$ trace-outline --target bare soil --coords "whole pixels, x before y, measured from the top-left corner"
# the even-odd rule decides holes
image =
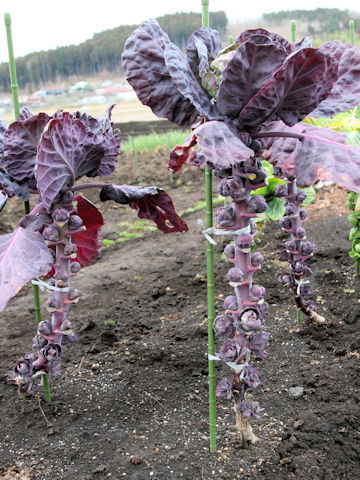
[[[51,384],[52,404],[44,403],[42,392],[33,398],[19,397],[15,386],[7,384],[5,376],[0,380],[0,476],[6,479],[61,480],[123,479],[140,480],[305,479],[324,480],[359,479],[360,434],[359,429],[359,390],[360,322],[359,285],[349,251],[346,192],[334,186],[321,191],[311,209],[306,226],[309,240],[318,243],[318,251],[309,263],[314,272],[312,282],[320,313],[328,319],[328,326],[305,326],[296,330],[296,314],[290,292],[280,285],[277,278],[286,267],[278,258],[286,236],[275,223],[268,224],[259,246],[266,259],[255,280],[266,287],[271,313],[266,328],[272,337],[268,358],[258,364],[263,383],[253,394],[265,409],[261,419],[251,422],[260,442],[245,449],[239,445],[234,426],[235,416],[230,402],[222,399],[217,402],[217,452],[210,455],[208,446],[206,285],[205,244],[196,221],[205,214],[203,210],[184,215],[189,227],[188,233],[165,235],[156,231],[144,231],[141,237],[104,248],[97,262],[80,272],[74,282],[83,293],[81,301],[72,308],[69,317],[79,335],[79,342],[66,348],[63,355],[63,374]],[[34,312],[30,287],[25,287],[10,303],[0,318],[0,371],[4,373],[30,348],[35,331]],[[195,169],[185,168],[170,187],[165,155],[140,157],[146,183],[167,187],[179,212],[203,199],[203,174]],[[99,203],[106,222],[103,233],[106,239],[117,239],[120,222],[136,220],[135,213],[126,207]],[[229,266],[221,258],[223,246],[220,239],[215,251],[216,281],[216,311],[221,313],[223,298],[232,292],[225,278]],[[136,183],[135,158],[123,156],[113,179],[119,183]],[[303,387],[303,393],[298,399],[291,396],[289,388]],[[230,372],[225,367],[217,366],[218,380]],[[1,231],[9,230],[6,216],[2,215]],[[21,208],[14,202],[11,207],[12,216]]]

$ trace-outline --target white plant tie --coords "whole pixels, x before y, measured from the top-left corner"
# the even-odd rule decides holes
[[[219,229],[215,227],[211,227],[206,229],[205,228],[204,224],[201,218],[196,221],[201,229],[201,231],[205,237],[212,245],[216,245],[216,241],[209,235],[239,235],[245,233],[249,233],[251,232],[251,228],[250,224],[240,229],[235,230],[231,230]]]
[[[297,280],[295,277],[294,279],[295,283],[298,285],[297,288],[297,294],[300,295],[300,290],[301,286],[305,284],[309,284],[310,282],[310,280]]]
[[[249,349],[247,349],[245,363],[241,364],[238,364],[234,362],[223,362],[229,367],[237,372],[243,371],[245,367],[249,366],[250,355],[251,353]],[[218,356],[210,354],[208,354],[208,360],[219,361],[223,361]]]
[[[46,282],[45,282],[40,279],[31,280],[33,285],[38,285],[43,292],[46,289],[53,291],[62,292],[68,292],[70,291],[70,287],[58,287],[50,285]]]

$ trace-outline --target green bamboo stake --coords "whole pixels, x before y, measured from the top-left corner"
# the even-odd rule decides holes
[[[213,246],[207,239],[207,245],[206,249],[207,257],[207,291],[208,313],[208,355],[215,355],[215,345],[213,328],[212,327],[215,315],[214,300],[214,263]],[[209,415],[210,437],[210,453],[216,453],[216,396],[215,391],[216,387],[215,382],[215,364],[214,360],[209,360],[208,363],[209,372],[208,376],[209,386]],[[213,226],[212,205],[212,174],[209,167],[205,167],[205,182],[206,204],[206,227],[209,228]],[[209,27],[209,0],[201,0],[202,6],[202,27]]]
[[[291,22],[291,41],[294,42],[296,41],[296,22],[297,21],[293,20]]]
[[[354,20],[350,20],[349,22],[350,38],[350,42],[353,46],[354,44]]]
[[[16,68],[15,59],[13,49],[11,26],[11,15],[8,13],[4,13],[4,18],[6,29],[7,40],[9,60],[9,68],[13,103],[15,119],[16,120],[20,114]],[[40,299],[39,294],[39,290],[37,285],[32,285],[35,310],[36,325],[38,325],[41,321]],[[44,389],[45,399],[47,403],[51,403],[49,384],[47,375],[42,375],[42,382]],[[24,210],[27,215],[30,211],[30,201],[24,201]]]
[[[294,42],[296,41],[296,21],[294,20],[292,20],[290,24],[291,30],[291,41]],[[297,325],[300,326],[302,325],[302,313],[300,309],[297,309]]]

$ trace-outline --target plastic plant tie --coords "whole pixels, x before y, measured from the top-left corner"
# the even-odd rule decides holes
[[[32,280],[32,284],[34,285],[38,285],[42,291],[45,289],[46,289],[59,292],[68,292],[70,291],[70,287],[58,287],[50,285],[46,282],[45,282],[40,279],[35,279],[37,280]]]
[[[310,282],[310,280],[297,280],[295,277],[294,279],[295,283],[298,285],[297,288],[297,294],[300,295],[300,290],[301,286],[305,284],[309,284]]]
[[[242,371],[245,367],[249,366],[248,359],[247,360],[245,363],[241,364],[237,364],[233,362],[223,362],[229,367],[237,372],[238,372]],[[214,355],[208,354],[208,359],[210,360],[217,361],[221,361],[221,358],[218,357]]]
[[[212,245],[216,245],[216,241],[209,235],[239,235],[245,233],[250,233],[251,229],[251,228],[250,224],[243,228],[235,230],[231,230],[219,229],[215,227],[211,227],[206,229],[202,220],[198,218],[197,222],[198,224],[201,229],[201,231],[205,237]]]

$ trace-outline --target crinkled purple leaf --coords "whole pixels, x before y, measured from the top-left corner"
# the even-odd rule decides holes
[[[223,75],[223,80],[220,86],[217,101],[219,112],[225,115],[236,116],[248,102],[270,79],[275,71],[280,67],[287,57],[287,53],[283,46],[273,43],[265,44],[267,37],[261,36],[265,43],[254,43],[251,39],[241,44],[237,50],[234,57],[229,63]]]
[[[35,214],[27,214],[19,221],[19,225],[20,227],[25,229],[26,228],[30,229],[34,231],[38,231],[41,230],[44,225],[44,223],[41,217]]]
[[[211,121],[203,124],[192,132],[189,137],[185,140],[183,147],[177,146],[172,150],[168,167],[171,169],[178,168],[188,159],[189,165],[200,167],[208,166],[209,168],[217,170],[223,170],[228,169],[254,156],[254,152],[249,148],[238,138],[231,132],[225,123],[217,121]],[[197,144],[197,149],[194,149],[195,144]]]
[[[30,228],[17,228],[13,233],[0,236],[0,311],[2,311],[9,300],[29,281],[37,277],[44,275],[51,269],[53,262],[53,258],[50,251],[46,245],[44,240],[40,233],[34,231]]]
[[[211,101],[211,97],[202,89],[182,52],[176,45],[170,43],[166,45],[164,54],[166,65],[172,78],[175,82],[179,91],[191,102],[203,118],[210,120],[216,119],[220,116],[216,113],[216,107]]]
[[[113,173],[116,167],[117,157],[120,153],[120,141],[119,130],[114,131],[111,119],[111,113],[116,104],[112,104],[107,109],[103,119],[99,120],[86,113],[74,112],[73,117],[81,120],[91,131],[93,133],[98,136],[99,141],[101,142],[104,149],[104,156],[101,158],[100,165],[92,171],[86,174],[90,177],[99,176],[107,176]]]
[[[165,118],[179,125],[191,125],[198,116],[198,112],[191,102],[181,94],[165,63],[165,48],[171,43],[168,36],[154,19],[141,24],[127,39],[122,56],[122,65],[126,73],[127,80],[132,87],[143,104],[149,106],[157,117]]]
[[[348,44],[344,44],[336,40],[322,45],[320,49],[329,53],[337,59],[339,65],[338,78],[334,84],[330,93],[311,114],[314,117],[328,117],[353,108],[360,105],[360,51],[358,47]]]
[[[11,177],[4,169],[0,167],[0,188],[7,196],[11,198],[15,195],[19,198],[24,201],[29,201],[29,187],[27,181],[18,182]]]
[[[34,113],[26,106],[21,109],[20,114],[17,119],[17,121],[23,121],[28,119],[34,116]]]
[[[157,226],[162,232],[167,233],[187,231],[187,225],[181,219],[176,212],[170,196],[162,189],[155,187],[148,187],[128,186],[114,185],[110,184],[101,190],[100,197],[102,201],[113,200],[118,203],[123,204],[129,204],[130,207],[136,210],[137,214],[140,218],[146,219],[154,221]]]
[[[45,113],[40,113],[31,117],[24,116],[24,120],[14,122],[6,129],[4,137],[4,162],[9,173],[15,180],[20,181],[34,177],[34,171],[38,144],[45,127],[48,123],[51,117]]]
[[[4,138],[4,134],[6,129],[6,125],[4,121],[0,120],[0,163],[2,163],[3,159],[3,152]]]
[[[278,137],[270,139],[266,142],[268,150],[264,156],[267,160],[281,167],[283,171],[295,175],[300,187],[310,186],[318,180],[331,180],[351,191],[360,192],[360,149],[345,145],[347,133],[304,124],[292,127],[288,127],[281,122],[275,122],[272,126],[273,131],[298,135],[302,137],[302,141],[290,137]]]
[[[2,211],[7,201],[8,197],[8,195],[2,191],[0,189],[0,212]]]
[[[337,60],[329,54],[323,51],[310,48],[304,48],[289,56],[283,64],[274,74],[271,80],[264,85],[256,95],[252,98],[241,112],[235,123],[238,128],[251,127],[256,127],[276,117],[281,119],[288,125],[292,126],[305,118],[329,93],[337,77]]]
[[[72,117],[70,113],[65,112],[61,117],[53,119],[49,124],[43,135],[39,144],[38,151],[36,173],[36,177],[43,205],[48,211],[51,207],[51,204],[62,190],[71,187],[77,179],[92,172],[97,169],[104,154],[104,148],[98,136],[93,133],[81,120]]]
[[[270,38],[271,42],[276,45],[284,48],[288,54],[303,48],[311,47],[312,45],[311,39],[305,36],[300,42],[296,43],[291,43],[284,38],[278,34],[271,32],[261,28],[257,29],[247,30],[241,33],[241,34],[236,41],[236,43],[242,43],[247,41],[253,37],[260,35],[264,35]]]
[[[208,71],[210,70],[210,63],[215,59],[221,48],[220,37],[219,33],[215,30],[205,27],[201,27],[194,32],[189,38],[186,49],[187,59],[191,69],[198,81],[201,82],[202,75],[200,73],[200,63],[201,65],[201,69]]]

